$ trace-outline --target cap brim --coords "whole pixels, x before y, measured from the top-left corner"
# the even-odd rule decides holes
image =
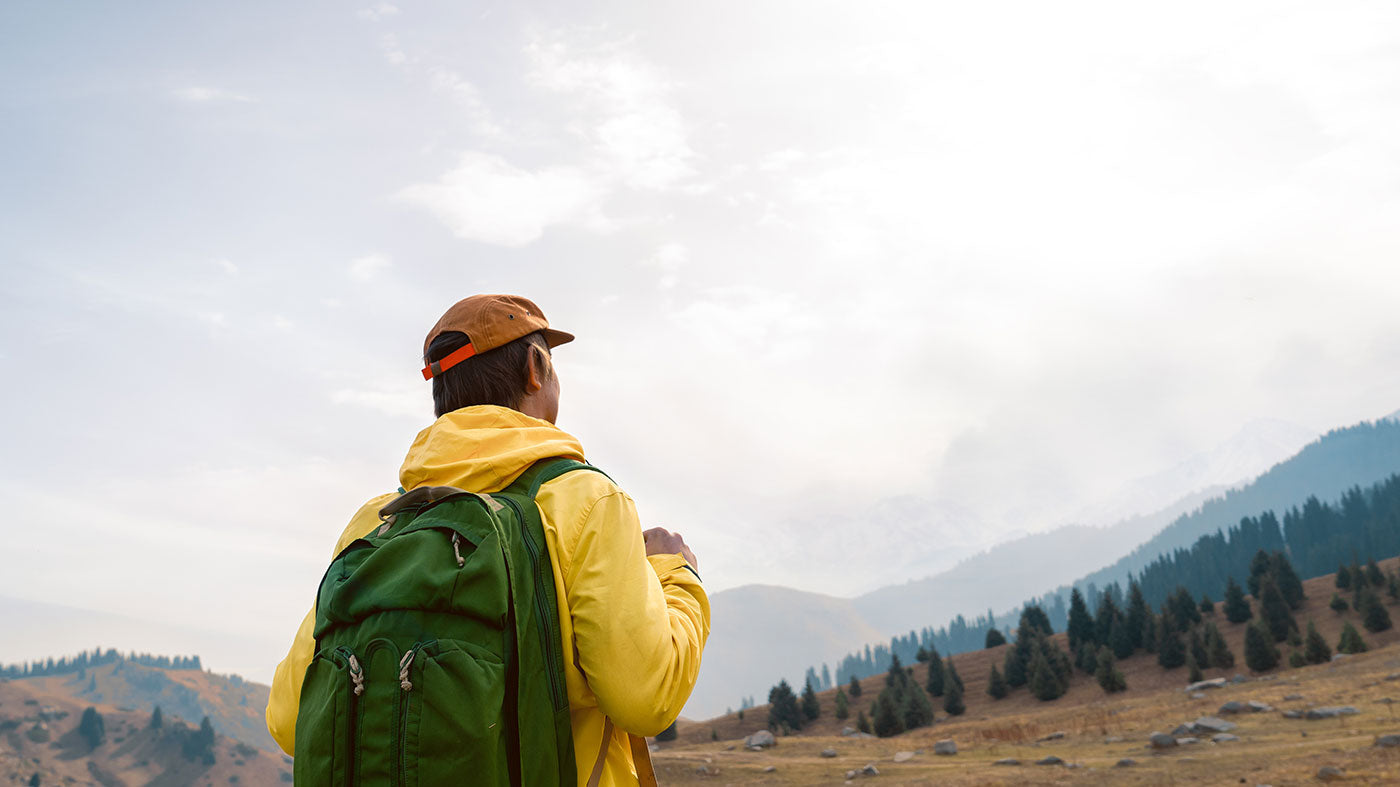
[[[544,328],[542,332],[548,346],[551,348],[573,341],[575,337],[573,334],[549,328]]]

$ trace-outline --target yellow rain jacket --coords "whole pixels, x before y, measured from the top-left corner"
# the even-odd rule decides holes
[[[543,484],[537,496],[556,587],[579,785],[585,785],[602,748],[606,716],[614,721],[601,778],[602,785],[638,784],[627,733],[651,737],[675,720],[694,687],[710,625],[709,599],[698,578],[680,555],[646,555],[639,520],[632,499],[600,473],[575,471]],[[406,491],[421,486],[453,486],[476,492],[500,491],[538,460],[555,457],[584,459],[579,441],[551,424],[499,406],[475,406],[447,413],[417,435],[400,470],[400,483]],[[314,608],[303,620],[289,652],[276,671],[266,712],[268,729],[283,751],[292,754],[299,698],[305,672],[314,655]],[[396,496],[392,494],[371,499],[356,513],[336,544],[335,553],[379,525],[378,510]]]

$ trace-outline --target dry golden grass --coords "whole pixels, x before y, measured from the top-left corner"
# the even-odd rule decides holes
[[[848,772],[874,763],[880,772],[879,783],[900,784],[1291,784],[1312,783],[1323,764],[1344,767],[1351,784],[1400,784],[1400,750],[1374,747],[1374,736],[1400,732],[1389,698],[1400,700],[1400,674],[1400,628],[1374,635],[1361,629],[1354,610],[1340,616],[1326,607],[1335,588],[1331,576],[1305,582],[1308,600],[1296,616],[1304,629],[1311,618],[1334,647],[1344,620],[1351,620],[1371,647],[1369,653],[1299,670],[1285,667],[1195,699],[1185,693],[1186,669],[1163,671],[1149,655],[1121,661],[1130,689],[1120,695],[1105,695],[1091,678],[1077,673],[1066,696],[1043,704],[1021,689],[995,702],[984,691],[991,664],[1001,664],[1003,647],[956,656],[955,661],[967,687],[967,714],[951,719],[941,712],[937,724],[885,740],[841,736],[842,727],[852,724],[858,708],[867,711],[884,682],[881,674],[867,679],[847,721],[833,719],[835,690],[821,693],[822,717],[798,734],[779,739],[779,745],[763,753],[745,750],[740,739],[766,725],[766,706],[704,722],[681,723],[677,742],[663,745],[654,758],[663,783],[838,784]],[[1240,742],[1216,744],[1207,741],[1156,754],[1146,747],[1147,736],[1215,712],[1226,700],[1269,702],[1277,711],[1229,717],[1239,725]],[[1359,708],[1361,715],[1325,721],[1285,720],[1282,710],[1348,704]],[[1243,664],[1243,625],[1229,624],[1218,611],[1215,618],[1237,658],[1236,669],[1207,672],[1207,677],[1248,673]],[[957,742],[959,754],[950,758],[932,755],[933,743],[947,737]],[[1052,754],[1081,767],[1037,766],[1034,761]],[[911,761],[895,764],[891,758],[899,751],[917,752]],[[1002,758],[1018,758],[1020,766],[994,766]],[[1133,767],[1113,768],[1124,757],[1138,761]],[[837,758],[821,758],[821,750],[836,749]],[[1064,732],[1062,739],[1040,741],[1052,732]],[[1392,616],[1400,626],[1400,608],[1390,606]],[[926,668],[919,665],[914,676],[922,682]],[[1289,694],[1302,694],[1303,700],[1283,701]],[[1400,559],[1381,564],[1393,571]],[[1285,661],[1290,647],[1280,644]]]

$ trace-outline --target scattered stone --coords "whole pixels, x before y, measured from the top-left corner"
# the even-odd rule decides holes
[[[776,745],[776,740],[773,734],[767,730],[761,730],[748,736],[743,740],[746,747],[760,749]]]
[[[1149,737],[1149,748],[1162,749],[1177,747],[1178,743],[1176,736],[1170,734],[1158,732],[1154,732]]]
[[[1287,719],[1292,719],[1296,720],[1302,718],[1303,714],[1300,710],[1291,710],[1283,712],[1282,716]]]
[[[854,770],[849,770],[845,773],[845,777],[848,783],[855,778],[858,774],[858,772]]]
[[[894,763],[902,763],[911,760],[915,756],[913,751],[902,751],[897,753],[892,757]],[[956,753],[956,749],[954,745],[954,751],[950,753]]]
[[[1215,717],[1207,717],[1199,717],[1191,726],[1191,731],[1197,733],[1209,732],[1212,733],[1220,733],[1229,732],[1237,728],[1237,724]]]
[[[1191,726],[1186,724],[1180,724],[1171,733],[1171,735],[1178,738],[1188,736],[1192,734],[1193,730]]]
[[[856,728],[850,726],[846,726],[842,729],[841,734],[848,737],[851,736],[856,735],[858,731]]]
[[[1229,715],[1243,713],[1248,710],[1248,706],[1240,702],[1231,700],[1222,705],[1218,711],[1218,715]]]
[[[1294,693],[1283,696],[1283,701],[1300,701],[1304,699],[1303,695]]]
[[[1385,676],[1384,680],[1389,681],[1393,681],[1400,680],[1400,673],[1391,673]]]
[[[1104,739],[1104,744],[1116,744],[1124,742],[1124,738],[1119,736],[1109,736]]]
[[[1333,766],[1324,766],[1317,771],[1316,779],[1323,781],[1331,781],[1340,780],[1345,778],[1345,773],[1343,769]]]
[[[1195,692],[1189,695],[1191,699],[1198,700],[1205,699],[1207,695],[1203,692]]]
[[[1045,742],[1063,739],[1066,734],[1064,731],[1055,731],[1039,739],[1039,742]]]
[[[1331,661],[1336,662],[1349,658],[1350,654],[1341,653],[1337,653],[1332,656]]]
[[[1036,765],[1046,766],[1061,765],[1065,762],[1058,756],[1051,755],[1036,761]]]
[[[1378,736],[1375,738],[1375,746],[1384,748],[1392,748],[1400,746],[1400,734],[1387,734]]]
[[[865,776],[875,776],[879,775],[878,768],[873,764],[868,764],[861,770],[861,774]]]
[[[1236,742],[1240,740],[1238,736],[1228,733],[1218,733],[1211,738],[1212,742],[1219,743]]]
[[[1177,745],[1190,745],[1199,743],[1199,739],[1195,737],[1182,737],[1177,739]]]
[[[1358,715],[1359,711],[1352,706],[1327,706],[1309,709],[1303,717],[1308,720],[1317,720],[1335,718],[1342,716]]]
[[[1216,689],[1223,688],[1227,683],[1226,678],[1216,678],[1214,679],[1204,680],[1192,683],[1184,689],[1188,693],[1211,689]]]
[[[1134,767],[1138,762],[1130,758],[1123,758],[1116,762],[1113,767],[1118,768]]]
[[[834,758],[839,756],[835,749],[828,748],[821,751],[820,756],[824,758]]]
[[[1270,712],[1275,709],[1271,706],[1262,702],[1251,700],[1247,704],[1251,712]]]
[[[764,768],[761,772],[767,773],[771,773],[776,772],[777,766],[773,765],[769,765]]]
[[[1078,769],[1082,767],[1079,763],[1067,763],[1063,766],[1067,769]]]
[[[1019,760],[1015,758],[1003,758],[994,762],[993,765],[998,766],[1019,766],[1020,764]]]
[[[955,755],[958,751],[956,743],[951,739],[944,739],[936,742],[934,746],[934,753],[937,755]]]
[[[1241,674],[1236,674],[1230,679],[1230,683],[1235,684],[1240,684],[1246,682],[1247,678]]]
[[[711,771],[706,765],[702,765],[697,767],[695,771],[696,775],[704,776],[711,775]]]

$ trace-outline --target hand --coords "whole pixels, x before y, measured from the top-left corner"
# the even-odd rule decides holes
[[[643,531],[643,537],[647,555],[662,554],[680,554],[693,568],[698,569],[698,562],[690,549],[685,543],[681,535],[659,527]]]

